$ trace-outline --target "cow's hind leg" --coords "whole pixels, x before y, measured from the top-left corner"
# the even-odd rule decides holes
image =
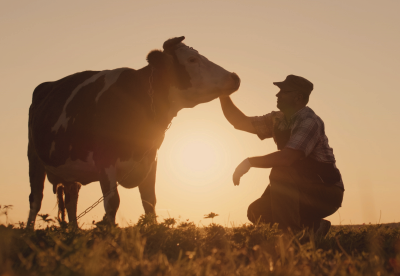
[[[81,187],[81,184],[77,182],[69,182],[67,183],[63,183],[64,187],[65,199],[65,206],[67,210],[68,218],[70,225],[75,226],[77,226],[77,206],[79,191]]]
[[[65,211],[64,192],[64,186],[61,184],[54,186],[57,195],[58,209],[58,219],[59,221],[64,223],[65,221]]]
[[[33,229],[35,223],[36,217],[41,207],[43,197],[44,183],[46,174],[44,166],[37,156],[34,150],[33,150],[29,144],[28,147],[29,173],[31,191],[29,197],[30,209],[28,218],[27,227],[32,227]]]
[[[156,214],[155,208],[156,204],[155,184],[156,180],[157,161],[153,161],[152,167],[146,179],[139,185],[139,189],[142,201],[142,204],[144,208],[146,214]]]
[[[104,198],[104,207],[106,212],[106,216],[108,220],[111,225],[115,225],[115,219],[118,208],[119,208],[120,200],[117,188],[116,171],[114,167],[110,167],[101,171],[100,183],[102,191]]]

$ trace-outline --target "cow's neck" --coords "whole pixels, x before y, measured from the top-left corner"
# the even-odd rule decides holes
[[[144,85],[149,89],[145,92],[148,93],[149,98],[152,102],[151,106],[152,110],[152,115],[157,126],[162,130],[166,130],[168,126],[171,122],[174,116],[171,113],[171,106],[169,98],[169,90],[171,85],[171,81],[168,76],[162,72],[149,65],[144,68],[145,73],[146,77],[144,78],[148,83]]]

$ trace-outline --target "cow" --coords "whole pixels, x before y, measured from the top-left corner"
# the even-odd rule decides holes
[[[61,213],[61,219],[65,221],[64,206],[67,210],[69,223],[77,226],[77,203],[80,186],[99,181],[104,198],[105,217],[111,225],[115,225],[115,218],[120,202],[117,186],[118,184],[128,189],[138,187],[140,192],[143,207],[146,214],[155,214],[156,197],[155,192],[156,171],[157,165],[156,154],[163,141],[165,132],[172,120],[181,109],[194,107],[199,104],[208,102],[222,95],[229,95],[239,89],[240,79],[237,74],[229,72],[201,55],[198,51],[182,43],[184,36],[170,39],[164,42],[162,50],[153,50],[147,56],[148,65],[138,70],[127,68],[99,71],[85,71],[73,74],[56,81],[43,83],[35,88],[29,112],[28,133],[29,140],[28,145],[29,174],[31,190],[29,197],[30,208],[27,226],[33,228],[42,202],[45,177],[53,186],[53,191],[57,196]]]

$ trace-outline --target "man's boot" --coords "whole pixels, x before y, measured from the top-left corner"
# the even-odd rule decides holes
[[[323,219],[321,219],[320,224],[318,228],[315,232],[315,238],[316,240],[320,240],[326,237],[326,236],[329,231],[331,226],[331,222],[327,220]]]

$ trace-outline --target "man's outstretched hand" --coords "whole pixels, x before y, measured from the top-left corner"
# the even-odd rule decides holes
[[[251,167],[252,167],[247,157],[246,159],[239,164],[235,170],[234,174],[233,175],[233,181],[235,186],[239,185],[240,181],[240,179],[244,174],[248,172]]]

